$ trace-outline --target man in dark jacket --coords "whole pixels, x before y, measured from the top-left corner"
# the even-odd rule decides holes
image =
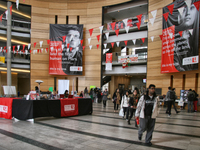
[[[103,97],[102,98],[103,102],[103,106],[106,107],[106,103],[108,94],[109,94],[106,88],[105,91],[103,93]]]
[[[167,111],[166,109],[166,114],[167,112],[169,118],[171,115],[171,108],[172,104],[175,100],[175,92],[171,90],[171,87],[168,87],[168,91],[166,95],[166,99],[168,106]]]
[[[189,111],[193,112],[193,102],[195,98],[195,93],[191,90],[193,89],[189,89],[189,91],[187,95],[188,101],[188,112],[191,112]]]

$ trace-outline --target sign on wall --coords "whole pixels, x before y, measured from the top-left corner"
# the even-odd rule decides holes
[[[83,68],[82,67],[82,50],[81,41],[83,38],[83,25],[74,25],[54,24],[50,24],[50,40],[49,63],[49,74],[56,75],[82,75]]]
[[[138,54],[134,54],[136,55],[130,55],[122,56],[118,56],[118,61],[119,63],[128,62],[126,63],[134,62],[138,62]]]
[[[162,43],[162,56],[161,69],[161,73],[178,72],[193,70],[197,70],[198,69],[199,57],[198,52],[199,54],[199,12],[195,6],[194,3],[198,1],[198,0],[185,1],[181,0],[177,0],[163,8],[163,20]]]

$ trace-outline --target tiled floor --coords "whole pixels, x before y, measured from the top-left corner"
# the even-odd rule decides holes
[[[158,149],[177,149],[200,150],[200,113],[187,113],[186,111],[182,111],[177,115],[172,108],[172,114],[169,119],[165,113],[165,109],[162,109],[157,119],[152,141],[153,144],[150,148],[143,145],[145,134],[144,134],[142,142],[138,141],[137,137],[138,130],[134,126],[133,120],[131,121],[132,125],[128,125],[126,121],[119,117],[118,113],[113,113],[113,103],[108,100],[106,108],[102,108],[102,104],[93,103],[93,115],[71,117],[65,118],[55,118],[51,117],[47,118],[41,118],[35,119],[35,123],[24,121],[15,122],[12,120],[0,119],[0,150],[31,150],[46,149],[50,150],[52,149],[59,150],[61,149],[72,150],[142,150],[151,149],[149,150]]]

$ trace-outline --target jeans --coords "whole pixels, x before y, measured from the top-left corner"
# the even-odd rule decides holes
[[[173,101],[168,101],[168,107],[166,111],[167,114],[171,115],[171,108]]]
[[[106,101],[108,100],[103,100],[103,106],[106,107]]]
[[[191,112],[189,111],[193,112],[193,101],[188,101],[188,112]]]

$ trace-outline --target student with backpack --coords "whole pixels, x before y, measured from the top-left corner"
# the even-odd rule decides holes
[[[189,89],[189,91],[187,95],[188,101],[188,113],[191,112],[193,112],[193,102],[195,99],[195,93],[191,90],[193,89]]]
[[[169,118],[171,115],[171,107],[175,99],[175,92],[171,90],[171,87],[168,87],[168,91],[166,95],[166,99],[167,101],[168,107],[166,111],[166,115],[167,113]]]

